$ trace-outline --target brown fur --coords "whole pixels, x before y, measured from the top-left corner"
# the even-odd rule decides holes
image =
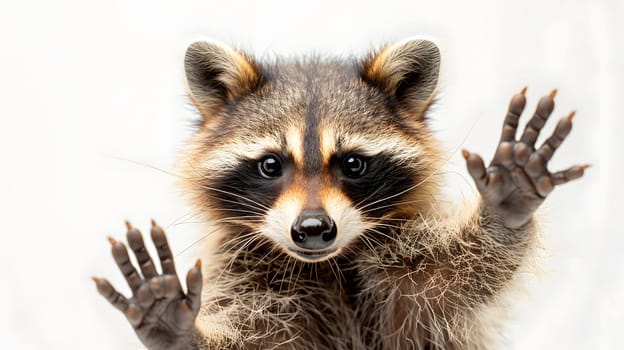
[[[458,219],[446,214],[437,197],[443,156],[423,117],[433,97],[440,59],[435,44],[423,41],[410,41],[385,48],[361,62],[313,59],[262,66],[228,48],[212,44],[193,44],[187,55],[187,70],[192,97],[205,120],[183,153],[179,165],[184,175],[183,187],[205,219],[213,223],[203,243],[203,255],[211,261],[205,269],[204,305],[197,323],[196,345],[208,349],[485,349],[492,343],[496,318],[492,316],[535,243],[536,228],[533,222],[518,230],[505,229],[500,219],[479,206],[465,208]],[[378,215],[369,214],[346,194],[329,169],[333,155],[350,152],[354,148],[365,154],[383,151],[409,175],[410,186]],[[345,214],[338,235],[351,235],[339,254],[321,262],[307,263],[290,255],[282,248],[288,238],[267,231],[267,225],[289,220],[300,209],[322,205],[329,212],[356,208]],[[241,159],[257,159],[267,152],[291,154],[295,164],[283,187],[272,201],[231,198],[248,217],[238,216],[224,209],[223,192],[236,190],[226,186],[232,167],[240,166]],[[312,145],[318,149],[320,159],[314,160]],[[368,208],[382,207],[383,201]],[[316,160],[319,170],[310,166]]]

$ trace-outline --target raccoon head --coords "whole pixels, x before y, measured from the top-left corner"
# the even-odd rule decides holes
[[[310,58],[261,64],[245,54],[219,43],[199,42],[192,44],[186,52],[185,67],[191,98],[202,116],[202,122],[183,157],[182,167],[194,199],[208,218],[231,228],[231,236],[223,238],[248,242],[266,240],[277,246],[285,253],[307,262],[321,261],[346,252],[368,235],[379,235],[374,243],[388,237],[401,219],[413,218],[429,210],[436,187],[433,176],[440,162],[438,148],[425,124],[425,113],[433,98],[438,76],[440,57],[437,45],[425,40],[410,40],[385,47],[361,60],[349,60]]]

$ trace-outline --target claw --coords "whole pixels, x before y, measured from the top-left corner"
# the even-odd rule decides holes
[[[128,220],[125,220],[125,224],[127,229],[127,231],[131,231],[133,228],[131,224]]]
[[[523,96],[525,96],[528,88],[526,85],[521,91],[520,94]]]
[[[111,245],[113,245],[117,243],[117,241],[113,238],[110,236],[108,236],[107,239]]]
[[[96,284],[100,282],[101,280],[101,279],[94,276],[91,277],[91,278]]]
[[[550,92],[549,97],[552,99],[554,99],[557,94],[558,90],[556,89],[554,89]]]
[[[153,228],[157,227],[157,224],[153,218],[151,220],[151,225]]]
[[[465,149],[462,149],[462,154],[465,159],[466,159],[470,156],[470,152]]]
[[[576,111],[572,111],[568,116],[567,119],[568,121],[572,121],[574,119]]]
[[[196,264],[195,262],[195,266],[196,268],[201,270],[201,259],[197,259]]]
[[[589,168],[593,166],[590,164],[584,164],[586,165],[582,165],[581,167],[584,171],[585,170]]]

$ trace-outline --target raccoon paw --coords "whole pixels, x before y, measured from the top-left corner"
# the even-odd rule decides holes
[[[185,294],[181,287],[175,268],[172,254],[164,231],[152,220],[151,237],[157,250],[162,269],[162,274],[158,273],[153,262],[146,249],[140,232],[127,222],[127,240],[139,264],[142,276],[137,271],[130,260],[128,252],[124,244],[109,237],[112,248],[112,254],[118,266],[132,290],[133,296],[129,299],[121,294],[105,279],[93,278],[100,294],[125,315],[143,344],[149,349],[193,349],[192,340],[194,325],[200,306],[200,297],[202,286],[201,263],[199,259],[187,275],[188,293]]]
[[[542,97],[539,102],[535,113],[526,126],[520,140],[515,139],[518,121],[526,103],[525,88],[518,94],[513,96],[505,119],[501,136],[495,155],[487,169],[480,155],[463,150],[463,155],[467,162],[468,171],[474,180],[486,206],[502,217],[505,226],[512,228],[519,228],[528,222],[534,212],[555,187],[581,177],[588,165],[574,166],[562,171],[552,173],[546,168],[554,153],[571,131],[574,112],[559,121],[552,135],[536,150],[535,144],[541,130],[554,108],[554,98],[557,91],[553,90],[550,95]]]

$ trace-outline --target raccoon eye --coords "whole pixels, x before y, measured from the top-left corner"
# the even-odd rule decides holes
[[[279,159],[274,155],[267,155],[258,162],[258,168],[260,175],[266,178],[272,178],[279,177],[282,171],[282,167]]]
[[[366,169],[366,162],[360,157],[356,155],[348,155],[343,162],[343,171],[346,176],[352,178],[357,178],[361,176],[365,173]]]

